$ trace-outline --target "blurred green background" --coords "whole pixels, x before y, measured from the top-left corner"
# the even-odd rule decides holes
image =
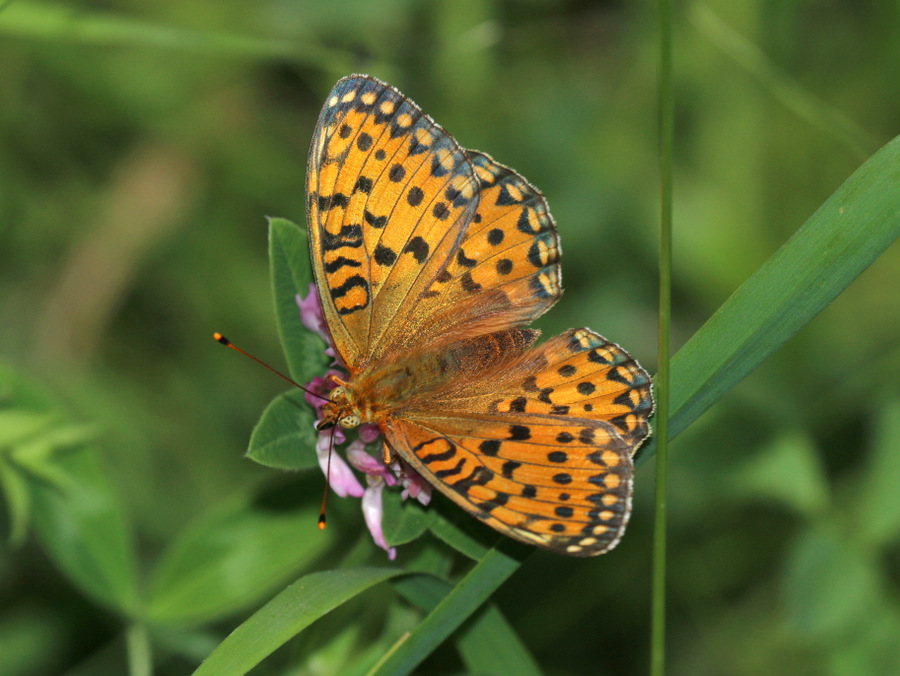
[[[549,333],[584,324],[617,341],[655,372],[658,188],[656,56],[658,40],[654,3],[361,0],[41,3],[17,0],[0,9],[0,361],[71,424],[88,424],[120,516],[135,532],[142,586],[163,585],[157,562],[186,528],[215,521],[221,549],[240,551],[257,531],[230,527],[226,513],[274,491],[299,502],[299,516],[264,545],[282,552],[319,534],[313,529],[322,480],[279,473],[242,459],[250,432],[267,402],[284,388],[275,377],[213,344],[215,330],[280,367],[268,276],[266,215],[304,222],[305,155],[319,109],[335,80],[351,72],[368,72],[399,87],[460,141],[514,167],[544,192],[560,228],[566,295],[538,325]],[[674,443],[670,475],[669,674],[900,674],[900,252],[895,245],[815,321]],[[675,35],[676,96],[674,350],[799,227],[864,159],[900,131],[900,6],[888,0],[730,1],[677,3]],[[612,554],[585,562],[538,552],[494,597],[544,671],[554,675],[647,673],[653,463],[637,472],[635,512],[627,536]],[[25,533],[7,513],[0,530],[13,541],[0,552],[0,674],[124,674],[128,614],[73,575],[49,540]],[[362,548],[361,560],[386,565],[384,553],[365,544],[361,516],[336,504],[321,550],[266,570],[246,596],[203,609],[183,607],[151,628],[159,674],[189,674],[203,656],[254,608],[303,571],[337,566],[340,546]],[[382,634],[393,641],[416,616],[386,588],[364,597],[368,603],[321,622],[261,667],[258,674],[343,673],[339,656]],[[445,649],[419,673],[461,673],[453,652]],[[16,485],[3,483],[6,500],[15,504]],[[262,571],[249,562],[236,577]],[[352,624],[356,638],[336,642]]]

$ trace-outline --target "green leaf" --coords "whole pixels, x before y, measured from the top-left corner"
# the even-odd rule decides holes
[[[297,294],[306,297],[310,292],[312,277],[310,265],[307,235],[299,226],[283,219],[269,219],[269,247],[271,282],[275,301],[276,319],[279,336],[288,363],[291,376],[300,384],[304,384],[316,376],[322,376],[327,368],[328,360],[324,354],[324,341],[302,325],[296,299]]]
[[[900,402],[891,399],[878,413],[877,423],[869,460],[864,466],[865,471],[856,503],[861,537],[867,542],[877,545],[883,545],[895,539],[900,533],[900,501],[897,494],[900,483]]]
[[[400,570],[383,568],[356,568],[312,573],[289,586],[233,631],[212,653],[195,672],[193,676],[236,676],[245,673],[313,622],[337,607],[377,584],[404,573]]]
[[[808,437],[798,432],[792,432],[781,436],[740,467],[730,484],[738,491],[759,498],[778,501],[803,516],[812,517],[823,513],[829,504],[830,500],[825,472],[816,449]]]
[[[9,463],[0,454],[0,483],[8,508],[10,524],[9,544],[13,547],[20,547],[26,540],[31,520],[32,505],[27,481],[20,470]]]
[[[512,674],[527,676],[541,674],[539,666],[501,612],[494,604],[489,604],[475,615],[458,633],[456,646],[469,672],[476,674]],[[454,589],[450,583],[429,575],[411,575],[395,581],[394,586],[401,595],[422,610],[431,611]]]
[[[383,491],[383,508],[384,512],[382,521],[384,535],[388,546],[395,546],[405,544],[418,539],[429,527],[435,519],[435,510],[425,509],[415,500],[403,500],[399,491]]]
[[[435,516],[430,528],[433,535],[457,551],[471,559],[477,561],[481,560],[490,549],[471,535],[463,525],[451,520],[432,505],[431,510],[435,512]],[[467,515],[463,515],[463,519],[473,520]]]
[[[0,452],[13,448],[24,440],[48,428],[53,422],[58,420],[56,415],[46,412],[39,412],[22,408],[11,408],[0,411]]]
[[[136,613],[138,602],[135,556],[130,525],[125,516],[125,510],[108,476],[100,453],[92,447],[82,447],[53,455],[45,461],[48,475],[62,477],[65,481],[55,480],[51,483],[30,473],[25,474],[32,500],[34,528],[43,545],[56,563],[82,591],[100,602],[125,614]]]
[[[883,604],[868,614],[866,623],[854,635],[843,637],[836,641],[823,641],[820,650],[829,652],[830,674],[900,674],[900,643],[896,640],[900,633],[900,617],[894,608],[887,604]]]
[[[157,566],[151,581],[147,611],[148,620],[161,624],[191,625],[214,620],[252,605],[328,549],[334,541],[333,531],[317,529],[318,508],[306,506],[304,498],[309,493],[294,482],[252,501],[243,495],[222,505],[182,532],[170,545]]]
[[[796,539],[789,557],[784,580],[784,595],[786,600],[789,620],[796,631],[807,638],[827,639],[841,639],[854,634],[861,627],[867,624],[873,613],[883,606],[882,601],[886,592],[882,587],[873,560],[865,555],[853,542],[833,528],[809,528]]]
[[[123,614],[136,613],[138,605],[136,562],[130,522],[106,471],[102,456],[88,441],[97,435],[91,425],[71,424],[48,395],[8,368],[0,364],[0,399],[4,407],[2,416],[0,477],[12,516],[12,538],[22,540],[29,523],[33,523],[35,533],[52,560],[82,593]]]
[[[319,68],[326,64],[333,66],[344,64],[337,72],[349,72],[353,59],[345,52],[325,48],[314,40],[290,40],[266,39],[220,32],[191,30],[103,12],[92,12],[63,3],[55,4],[36,2],[21,3],[9,2],[3,5],[3,19],[0,23],[0,33],[20,38],[49,40],[54,44],[64,41],[94,45],[138,47],[155,47],[177,52],[201,53],[255,59],[291,60]]]
[[[733,294],[672,359],[670,438],[675,437],[807,324],[833,300],[900,235],[900,137],[897,137],[868,159],[764,265]],[[652,439],[639,450],[639,460],[644,460],[654,452],[655,443]]]
[[[63,453],[71,449],[81,448],[97,436],[95,427],[88,425],[67,425],[58,420],[56,425],[44,429],[41,433],[20,441],[17,445],[9,450],[9,460],[24,472],[64,490],[70,485],[71,480],[54,460],[53,456]]]
[[[456,643],[460,654],[469,672],[475,674],[515,674],[519,676],[540,676],[541,672],[539,666],[524,644],[496,605],[490,604],[479,612],[460,631]]]
[[[370,672],[368,676],[404,675],[409,673],[437,647],[446,639],[494,593],[519,566],[525,548],[511,541],[503,543],[502,548],[491,549],[477,565],[466,575],[405,640],[401,642]],[[517,551],[517,558],[501,550]]]
[[[689,17],[700,33],[721,48],[723,52],[738,62],[752,76],[756,78],[767,92],[811,127],[819,130],[843,144],[861,158],[866,157],[877,145],[873,137],[851,119],[830,105],[827,100],[818,98],[798,82],[785,73],[785,69],[776,64],[757,46],[717,16],[709,6],[703,3],[692,3],[689,7]]]
[[[292,390],[277,397],[269,404],[252,433],[246,456],[257,463],[278,469],[295,470],[312,468],[318,465],[315,449],[317,433],[314,428],[315,416],[312,408],[304,399],[304,392],[297,390]]]

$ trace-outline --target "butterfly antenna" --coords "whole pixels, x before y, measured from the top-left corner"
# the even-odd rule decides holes
[[[218,342],[236,351],[258,363],[268,370],[292,385],[310,395],[323,400],[328,400],[328,397],[321,395],[306,388],[260,359],[232,343],[220,333],[216,332],[213,338]]]
[[[331,435],[329,442],[329,448],[326,465],[326,481],[318,521],[318,528],[323,531],[326,527],[326,514],[327,498],[329,493],[330,481],[330,473],[331,459],[333,452],[334,439],[335,434],[333,429]]]

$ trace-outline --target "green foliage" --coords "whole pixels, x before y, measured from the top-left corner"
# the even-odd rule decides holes
[[[670,436],[675,437],[815,317],[900,236],[900,140],[899,136],[873,156],[834,193],[781,249],[777,252],[723,304],[703,327],[689,340],[672,361],[672,406]],[[638,451],[643,458],[653,451],[653,440]]]
[[[654,69],[658,35],[635,5],[439,3],[105,3],[102,9],[21,0],[0,5],[0,317],[0,488],[4,499],[0,673],[37,674],[341,673],[646,674],[650,474],[640,469],[630,531],[615,553],[585,562],[538,554],[501,539],[437,497],[427,509],[388,496],[386,536],[399,552],[393,564],[371,543],[355,501],[329,500],[329,529],[315,528],[323,484],[313,449],[313,415],[300,393],[212,343],[214,329],[269,360],[282,344],[288,373],[301,384],[328,368],[321,341],[301,326],[294,296],[307,293],[310,279],[304,231],[283,219],[269,219],[269,279],[265,272],[265,213],[302,221],[305,150],[324,94],[338,76],[364,70],[396,84],[468,147],[481,148],[526,174],[548,197],[563,239],[566,297],[540,321],[548,335],[571,326],[591,325],[651,365],[655,335],[655,242],[658,196]],[[900,226],[900,141],[896,140],[897,27],[892,3],[836,4],[825,13],[807,3],[689,3],[675,19],[675,278],[671,433],[669,674],[887,674],[899,672],[900,394],[897,233]]]
[[[316,376],[323,376],[328,361],[323,352],[324,345],[321,339],[302,325],[296,300],[297,295],[308,296],[312,279],[309,263],[309,249],[306,235],[291,223],[283,219],[270,219],[269,238],[270,267],[278,330],[292,376],[299,382],[304,383]]]
[[[317,619],[376,584],[398,575],[400,571],[386,568],[360,569],[349,568],[310,574],[293,583],[264,606],[233,632],[210,656],[196,672],[196,676],[226,676],[245,673],[273,651]]]
[[[265,466],[288,470],[308,469],[317,466],[318,462],[314,451],[316,439],[314,414],[304,399],[302,391],[296,390],[281,394],[268,405],[251,436],[247,457]]]

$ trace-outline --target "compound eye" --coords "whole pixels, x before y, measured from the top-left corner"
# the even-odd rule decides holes
[[[345,390],[343,386],[338,386],[331,391],[329,395],[329,401],[336,401],[341,398],[345,398]]]
[[[350,414],[343,417],[338,421],[341,427],[348,429],[357,427],[360,423],[360,419],[358,415],[354,414]]]

